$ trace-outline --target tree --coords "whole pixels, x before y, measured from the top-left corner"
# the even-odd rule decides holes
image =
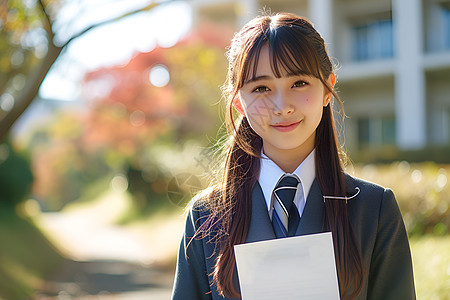
[[[168,48],[157,47],[149,52],[136,54],[126,65],[100,68],[86,74],[82,88],[84,101],[89,104],[90,112],[84,122],[85,132],[83,138],[87,148],[117,148],[122,144],[126,148],[141,149],[152,144],[156,137],[172,133],[175,142],[180,143],[190,138],[197,139],[210,133],[215,135],[221,123],[216,106],[221,97],[220,87],[225,79],[227,64],[224,51],[232,35],[231,29],[204,23],[198,25],[193,31],[172,47]],[[162,72],[157,79],[166,78],[167,82],[152,82],[152,72]],[[136,151],[131,149],[131,156],[136,158]]]
[[[183,143],[191,139],[204,140],[207,134],[215,135],[221,123],[215,103],[219,102],[221,95],[220,87],[225,79],[227,64],[224,52],[232,33],[231,29],[202,23],[177,44],[169,48],[157,47],[148,53],[138,53],[125,65],[102,67],[86,74],[83,80],[81,98],[88,106],[78,112],[73,108],[62,111],[41,128],[36,128],[28,147],[33,155],[33,171],[35,175],[34,196],[41,201],[46,209],[57,210],[67,203],[80,197],[89,185],[102,182],[113,174],[121,173],[128,176],[129,190],[134,196],[136,206],[141,210],[161,200],[166,201],[167,183],[171,177],[168,160],[175,161],[180,157],[169,158],[161,149],[169,149],[175,154],[183,148]],[[151,81],[149,77],[154,68],[168,72],[170,79],[164,82]],[[197,163],[196,157],[192,157],[192,162],[184,161],[185,165]]]
[[[0,141],[4,140],[13,124],[37,96],[41,84],[52,66],[65,48],[75,40],[93,29],[122,19],[143,11],[151,10],[162,2],[153,2],[141,8],[88,26],[76,32],[70,33],[73,24],[78,16],[86,10],[88,1],[76,0],[44,0],[32,1],[11,0],[0,2],[0,27],[1,31],[0,36],[0,96]],[[69,4],[78,9],[78,13],[72,14],[72,18],[64,19],[58,14],[63,6]],[[68,36],[62,40],[61,36]]]
[[[218,27],[211,24],[201,23],[188,35],[171,48],[157,47],[150,52],[137,54],[125,65],[98,69],[87,74],[84,79],[82,98],[90,104],[88,114],[83,122],[84,130],[82,138],[82,147],[92,154],[102,152],[104,157],[115,157],[108,162],[113,162],[112,168],[120,164],[129,181],[129,190],[137,199],[141,209],[161,199],[166,200],[167,184],[172,171],[166,160],[177,160],[176,156],[170,159],[163,149],[169,148],[176,153],[182,149],[185,142],[191,139],[198,141],[203,140],[203,144],[209,142],[208,135],[216,136],[218,127],[222,124],[216,103],[220,102],[221,96],[220,87],[225,80],[227,63],[224,52],[232,34],[231,28]],[[163,81],[152,81],[152,72],[162,72],[155,78]],[[192,157],[191,162],[185,160],[184,165],[195,164],[197,157]]]

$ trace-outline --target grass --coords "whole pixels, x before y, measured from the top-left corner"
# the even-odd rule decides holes
[[[26,299],[30,298],[38,286],[42,283],[42,279],[58,267],[63,260],[37,228],[30,222],[17,216],[15,210],[11,207],[0,204],[0,291],[0,299]]]
[[[415,237],[410,240],[412,252],[416,289],[417,295],[417,299],[422,300],[446,300],[450,299],[450,235],[444,236],[429,236]]]

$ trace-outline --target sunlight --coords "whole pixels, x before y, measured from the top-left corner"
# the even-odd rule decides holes
[[[189,31],[192,21],[190,6],[184,2],[175,2],[162,5],[148,12],[142,12],[117,22],[100,27],[87,34],[78,40],[74,41],[67,50],[70,57],[80,62],[89,70],[95,69],[101,66],[126,63],[136,51],[143,52],[147,52],[152,50],[157,44],[163,47],[168,47],[172,46],[183,36]]]
[[[116,22],[94,29],[71,43],[58,61],[63,67],[52,69],[44,81],[40,91],[40,97],[45,98],[68,100],[77,100],[80,93],[77,93],[79,83],[82,79],[85,73],[99,68],[108,66],[126,64],[132,56],[139,52],[148,52],[158,45],[162,47],[171,47],[181,38],[188,33],[192,25],[192,15],[191,8],[185,1],[176,1],[171,3],[163,4],[149,11],[145,11]],[[97,23],[105,18],[100,14]],[[92,19],[93,15],[85,15],[87,19]],[[90,20],[92,24],[96,20]]]
[[[169,83],[170,79],[170,75],[168,70],[166,66],[161,65],[157,65],[152,68],[149,73],[149,79],[150,83],[157,87],[161,87],[165,86]]]

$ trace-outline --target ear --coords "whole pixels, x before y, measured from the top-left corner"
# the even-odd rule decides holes
[[[239,95],[236,95],[234,99],[233,98],[232,103],[235,108],[240,114],[245,115],[244,109],[243,109],[241,101]]]
[[[329,104],[333,96],[333,95],[330,91],[326,91],[324,96],[323,105],[325,108]],[[334,73],[331,73],[328,78],[327,81],[327,82],[333,90],[336,82],[336,77]]]

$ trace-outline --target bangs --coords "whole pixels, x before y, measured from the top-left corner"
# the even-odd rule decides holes
[[[243,70],[243,75],[240,81],[240,88],[244,82],[256,77],[257,70],[260,53],[263,46],[268,45],[271,67],[274,74],[277,78],[284,76],[306,75],[315,77],[320,79],[322,78],[317,55],[313,47],[306,37],[302,29],[294,24],[275,28],[271,26],[257,38],[253,48],[249,51]]]

